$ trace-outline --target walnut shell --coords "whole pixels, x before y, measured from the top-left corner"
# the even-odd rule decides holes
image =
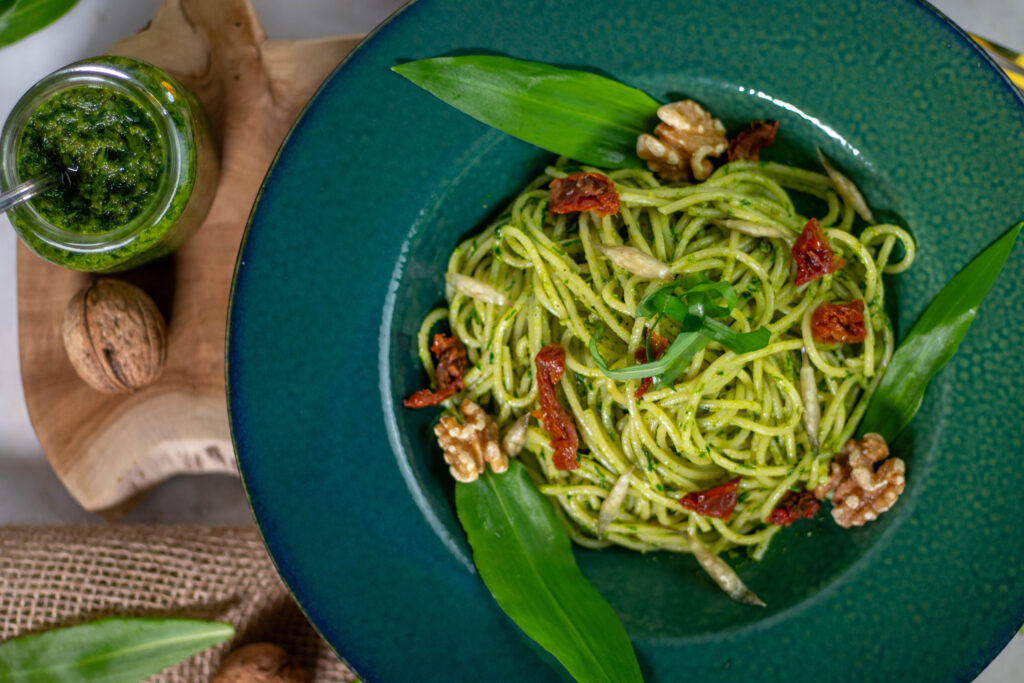
[[[312,680],[308,672],[292,664],[286,652],[276,645],[268,643],[254,643],[240,648],[231,653],[222,663],[211,683],[307,683]]]
[[[151,298],[139,288],[119,280],[103,279],[93,282],[75,294],[66,308],[62,326],[62,337],[68,357],[79,376],[93,388],[104,393],[119,393],[135,391],[152,383],[161,375],[166,359],[167,337],[164,319]]]

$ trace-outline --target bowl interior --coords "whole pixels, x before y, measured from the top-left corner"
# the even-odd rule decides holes
[[[394,292],[384,309],[380,374],[393,400],[384,402],[391,446],[423,515],[429,520],[437,535],[460,562],[471,565],[471,552],[454,511],[453,483],[432,431],[440,409],[403,409],[401,399],[428,384],[417,356],[416,336],[421,320],[436,306],[443,305],[444,275],[450,254],[457,243],[479,231],[514,198],[520,188],[553,161],[553,157],[486,128],[467,141],[465,157],[439,173],[430,203],[405,236],[392,278]],[[907,509],[904,505],[864,529],[842,530],[824,512],[811,521],[803,521],[777,535],[765,559],[757,563],[736,552],[731,557],[746,581],[770,606],[762,611],[727,601],[690,557],[664,552],[642,554],[623,549],[575,550],[582,569],[614,606],[633,637],[674,638],[712,634],[773,617],[821,591],[866,554]],[[762,158],[820,170],[814,147],[826,148],[833,161],[858,180],[875,210],[906,225],[901,213],[920,210],[871,173],[861,161],[858,150],[821,124],[816,111],[797,113],[731,84],[704,82],[684,92],[671,92],[670,99],[694,98],[722,117],[730,131],[740,130],[753,119],[779,119],[781,134]],[[914,443],[913,437],[905,437],[898,446],[911,468],[933,456],[933,444]],[[887,279],[888,295],[894,299],[928,266],[919,264],[909,274]],[[824,213],[824,207],[809,199],[803,209],[809,216]],[[928,434],[935,426],[918,420],[914,428]]]

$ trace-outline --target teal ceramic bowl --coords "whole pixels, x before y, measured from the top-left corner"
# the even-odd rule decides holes
[[[781,120],[780,140],[767,156],[812,167],[817,146],[857,180],[873,206],[909,225],[919,242],[916,267],[890,283],[900,304],[896,327],[904,334],[932,296],[964,263],[1024,216],[1024,105],[1020,96],[959,30],[928,6],[907,0],[782,0],[754,4],[738,0],[562,2],[419,0],[390,19],[334,72],[295,126],[266,180],[239,256],[229,325],[228,378],[233,433],[251,505],[279,571],[316,627],[366,681],[467,680],[560,680],[558,668],[505,617],[473,571],[468,544],[453,512],[453,486],[431,432],[436,410],[403,411],[400,400],[425,384],[414,346],[419,321],[442,297],[444,263],[459,238],[476,230],[553,157],[467,118],[388,70],[400,61],[462,52],[489,52],[599,71],[666,100],[694,97],[733,126],[759,117]],[[647,680],[970,680],[1001,649],[1024,619],[1024,439],[1019,407],[1024,400],[1024,375],[1018,352],[1024,328],[1023,257],[1018,246],[954,360],[932,383],[914,423],[892,446],[908,462],[908,486],[896,509],[862,529],[839,530],[826,515],[783,531],[764,560],[738,569],[770,607],[760,610],[730,602],[710,583],[689,556],[576,550],[582,570],[615,607],[630,634]]]

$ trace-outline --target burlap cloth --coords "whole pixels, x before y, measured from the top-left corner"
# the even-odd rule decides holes
[[[237,628],[235,640],[202,653],[148,680],[171,683],[199,683],[210,680],[227,651],[245,643],[267,641],[280,645],[319,682],[351,681],[354,677],[311,626],[288,593],[269,558],[255,528],[223,528],[146,525],[89,526],[0,526],[0,639],[110,616],[145,616],[198,618],[230,622]]]

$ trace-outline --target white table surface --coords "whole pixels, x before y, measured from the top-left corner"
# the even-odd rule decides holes
[[[16,301],[15,236],[5,217],[0,216],[0,524],[15,523],[41,524],[83,522],[98,523],[102,520],[80,508],[65,490],[48,465],[31,426],[23,398],[18,358]],[[4,120],[20,95],[42,76],[72,61],[103,52],[115,40],[141,28],[153,14],[160,0],[81,0],[75,8],[52,26],[0,51],[0,121]],[[247,524],[253,522],[238,480],[224,476],[178,478],[161,486],[127,517],[126,521],[211,524]],[[253,0],[270,36],[284,40],[368,32],[402,4],[402,0]],[[934,0],[935,5],[968,30],[1024,51],[1024,0]],[[978,683],[1024,682],[1024,637],[1017,636],[978,679]]]

